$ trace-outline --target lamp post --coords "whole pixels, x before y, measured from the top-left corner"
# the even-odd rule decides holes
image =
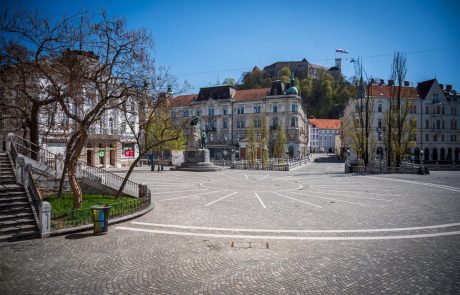
[[[421,174],[424,174],[423,159],[424,161],[424,152],[422,149],[420,152],[421,169]]]
[[[383,154],[383,150],[381,146],[381,137],[382,139],[381,134],[382,136],[381,131],[381,130],[379,127],[377,130],[378,134],[379,148],[379,170],[381,174],[382,172],[382,162]]]

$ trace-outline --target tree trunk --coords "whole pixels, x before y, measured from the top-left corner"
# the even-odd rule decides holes
[[[81,189],[79,184],[78,181],[76,173],[76,163],[72,161],[73,162],[69,162],[68,176],[70,185],[73,192],[73,208],[76,209],[80,208],[82,204],[83,198]]]
[[[29,122],[29,140],[33,143],[30,148],[32,150],[31,157],[34,160],[38,161],[39,149],[38,144],[39,146],[39,125],[38,120],[40,107],[37,103],[33,103],[30,115],[31,116]]]
[[[72,152],[68,162],[68,172],[69,182],[73,192],[74,198],[74,209],[80,208],[82,201],[82,191],[78,182],[76,173],[77,163],[82,150],[85,145],[87,137],[86,127],[80,126],[79,131],[80,135],[76,139],[76,143],[75,148]]]

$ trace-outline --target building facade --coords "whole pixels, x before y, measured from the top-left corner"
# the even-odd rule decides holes
[[[315,153],[322,152],[331,153],[335,153],[336,145],[336,137],[340,132],[340,126],[341,122],[340,119],[323,119],[309,118],[308,121],[309,135],[308,148],[310,152]]]
[[[247,132],[252,120],[256,142],[260,139],[262,129],[263,119],[265,117],[270,133],[269,151],[273,149],[275,135],[278,124],[285,128],[287,142],[285,148],[287,154],[291,157],[301,157],[307,155],[308,130],[306,116],[301,104],[301,100],[295,87],[286,86],[280,81],[274,81],[271,88],[238,90],[231,86],[225,85],[201,88],[199,93],[194,95],[184,95],[173,98],[170,103],[172,116],[179,118],[191,118],[197,115],[200,119],[201,128],[206,131],[209,151],[212,159],[231,159],[232,153],[239,159],[246,159]]]
[[[426,163],[436,163],[460,161],[460,145],[458,140],[460,136],[458,125],[459,119],[460,97],[450,85],[444,89],[435,79],[418,83],[417,88],[409,86],[407,81],[402,88],[401,93],[403,104],[407,102],[407,120],[413,120],[416,124],[416,132],[411,140],[415,143],[407,152],[405,160],[412,160],[419,164],[422,160]],[[369,93],[370,137],[369,144],[375,159],[379,159],[381,154],[386,155],[385,140],[387,129],[385,122],[391,102],[395,106],[395,87],[390,79],[387,84],[383,84],[382,79],[379,84],[373,83],[366,89]],[[360,99],[352,98],[346,106],[342,120],[343,128],[343,147],[349,151],[351,160],[357,160],[357,154],[353,147],[350,131],[355,127],[350,122],[352,118],[357,118],[361,104]]]
[[[131,164],[140,152],[133,135],[139,131],[139,111],[138,98],[128,97],[111,99],[104,108],[105,110],[100,118],[89,128],[87,140],[80,159],[96,166],[103,167],[119,167]],[[0,137],[6,138],[9,132],[29,140],[31,131],[26,122],[30,113],[16,111],[20,109],[34,108],[32,102],[25,96],[23,92],[33,93],[34,100],[43,101],[50,95],[45,90],[50,83],[42,74],[38,74],[26,84],[26,92],[14,80],[20,80],[15,77],[9,80],[3,78],[0,87]],[[55,154],[65,154],[67,142],[75,129],[77,122],[67,116],[58,101],[42,105],[39,109],[37,126],[38,132],[38,142],[41,147]],[[74,116],[82,118],[93,110],[100,99],[94,86],[82,83],[75,95],[71,97],[66,97],[64,103],[69,112]],[[93,54],[80,51],[66,50],[63,55],[85,60],[89,64],[97,64],[97,58]],[[115,90],[117,81],[110,81]],[[126,108],[121,108],[123,102]]]
[[[426,162],[445,162],[460,161],[460,95],[453,89],[451,85],[440,85],[436,79],[419,82],[417,87],[421,100],[420,99],[421,110],[419,114],[420,122],[419,131],[420,135],[419,140],[419,150],[415,152],[423,151],[423,160]]]

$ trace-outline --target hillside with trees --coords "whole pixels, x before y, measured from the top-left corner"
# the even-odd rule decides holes
[[[334,77],[330,72],[323,70],[319,70],[318,79],[314,79],[310,77],[303,78],[301,77],[295,77],[296,82],[296,86],[302,99],[302,105],[307,111],[308,116],[313,116],[319,118],[339,118],[349,98],[353,96],[355,92],[355,87],[340,74]],[[280,80],[285,83],[289,83],[291,74],[289,67],[284,67],[280,69],[276,77],[273,77],[268,73],[255,66],[252,71],[243,73],[238,83],[234,83],[235,79],[229,77],[223,81],[232,81],[233,86],[239,89],[245,89],[264,88],[271,87],[272,80]]]

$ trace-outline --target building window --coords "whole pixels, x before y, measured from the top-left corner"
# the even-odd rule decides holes
[[[126,158],[134,158],[134,143],[130,143],[126,144],[122,144],[122,156]]]
[[[261,111],[261,106],[260,105],[256,105],[255,107],[254,105],[254,113],[260,113]]]
[[[172,111],[171,114],[172,117],[175,118],[176,118],[176,111]]]
[[[445,138],[443,133],[441,136],[441,142],[444,142]]]
[[[223,110],[223,115],[227,115],[228,114],[228,110],[226,106]]]
[[[259,119],[254,119],[254,127],[256,128],[260,128],[261,126],[261,120]]]
[[[273,106],[273,111],[275,114],[278,110],[278,107],[275,103]]]
[[[445,129],[445,121],[442,121],[442,129]]]
[[[452,115],[456,115],[457,114],[456,109],[456,107],[452,107],[451,109],[451,113]]]
[[[429,108],[430,107],[426,106],[425,111],[426,114],[429,114]]]
[[[436,128],[439,129],[441,128],[441,123],[438,119],[436,123]]]
[[[187,110],[183,111],[183,117],[189,117],[189,112],[190,111]]]
[[[382,128],[382,121],[379,117],[378,122],[378,128]]]
[[[208,116],[214,116],[214,109],[213,108],[209,108],[208,111]]]
[[[238,106],[237,109],[237,114],[244,114],[244,106]]]
[[[228,123],[227,119],[224,119],[223,122],[223,129],[227,129],[228,127]]]
[[[436,111],[437,114],[440,114],[441,112],[441,107],[439,106],[437,106]]]
[[[425,124],[426,122],[425,127],[427,129],[429,129],[429,122],[427,119],[426,121]]]
[[[455,119],[451,121],[451,128],[452,130],[456,130],[457,128],[457,122]]]
[[[214,120],[208,120],[208,130],[212,130],[212,131],[216,130],[216,121]]]
[[[437,134],[434,134],[433,137],[433,141],[436,142],[437,142]]]
[[[291,107],[291,111],[293,112],[297,112],[297,104],[292,104]]]
[[[113,134],[114,132],[113,119],[111,118],[109,118],[109,125],[110,133]]]
[[[451,135],[451,142],[456,142],[456,135]]]
[[[245,123],[244,119],[238,119],[237,122],[237,128],[245,128]]]
[[[425,136],[425,141],[428,142],[429,140],[429,136],[427,133]]]
[[[443,106],[442,108],[442,114],[444,115],[445,114],[445,110]]]
[[[296,117],[292,117],[291,120],[291,127],[297,127],[298,118],[295,116]]]
[[[121,125],[121,134],[125,134],[126,132],[126,122],[123,122]]]
[[[196,112],[196,116],[200,116],[201,114],[201,110],[197,109]]]
[[[272,128],[275,129],[278,127],[278,119],[277,117],[273,117],[272,122]]]
[[[378,112],[381,113],[382,111],[382,105],[380,102],[378,105]]]

